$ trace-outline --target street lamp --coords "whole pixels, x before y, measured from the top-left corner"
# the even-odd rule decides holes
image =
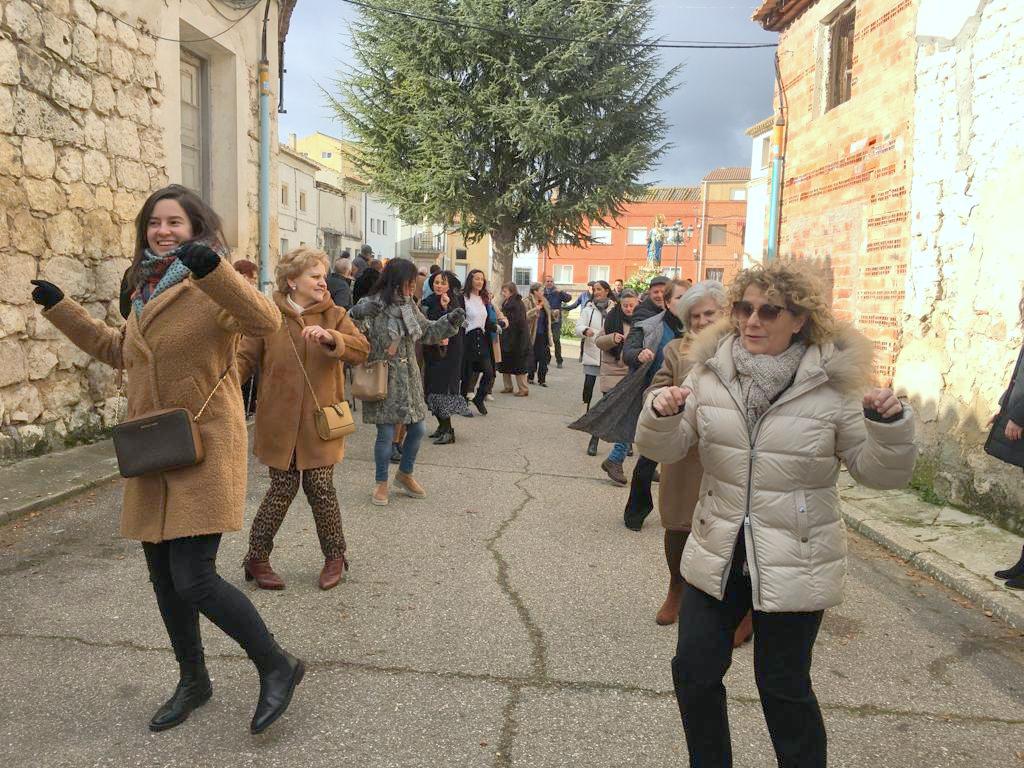
[[[672,228],[674,236],[676,247],[674,271],[674,277],[678,279],[680,275],[679,268],[679,249],[684,237],[688,243],[693,233],[693,227],[689,226],[683,229],[681,220],[677,218]]]

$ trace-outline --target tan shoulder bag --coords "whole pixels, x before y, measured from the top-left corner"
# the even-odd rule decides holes
[[[348,403],[344,400],[321,408],[300,356],[292,338],[289,330],[286,326],[284,330],[287,335],[316,407],[314,418],[318,435],[322,440],[327,441],[335,440],[350,435],[356,431],[356,426]]]

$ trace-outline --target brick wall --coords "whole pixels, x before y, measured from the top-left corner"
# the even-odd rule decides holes
[[[846,2],[820,0],[780,35],[780,63],[788,106],[788,136],[781,222],[780,254],[812,259],[821,264],[831,289],[834,309],[840,318],[856,323],[877,345],[876,371],[881,382],[891,381],[899,345],[909,242],[909,215],[916,48],[913,41],[918,0],[857,0],[851,99],[825,113],[823,96],[828,76],[828,57],[823,24]]]

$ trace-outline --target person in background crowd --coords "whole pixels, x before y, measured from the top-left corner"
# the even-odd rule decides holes
[[[435,263],[430,265],[429,270],[429,276],[433,276],[435,274],[442,271],[441,266]]]
[[[693,529],[683,553],[682,574],[685,581],[673,675],[691,766],[728,766],[732,761],[724,676],[731,663],[734,629],[748,610],[753,609],[755,679],[778,766],[826,767],[826,731],[810,677],[812,652],[825,610],[841,603],[846,570],[846,537],[835,483],[842,461],[856,481],[874,489],[897,489],[910,481],[916,456],[913,416],[891,390],[871,386],[873,345],[853,328],[837,326],[819,282],[802,265],[777,261],[741,272],[731,288],[732,318],[703,331],[692,345],[693,368],[682,387],[670,386],[649,393],[635,435],[639,451],[668,465],[681,460],[697,445],[704,470]]]
[[[580,293],[576,300],[567,305],[563,306],[562,309],[567,312],[572,310],[578,307],[582,310],[592,299],[592,290],[594,283],[592,280],[587,283],[587,289]]]
[[[440,339],[436,345],[423,344],[424,368],[423,372],[427,406],[438,421],[438,427],[431,436],[434,444],[443,445],[455,443],[455,433],[451,421],[451,416],[461,411],[465,404],[461,391],[462,361],[465,332],[461,329],[449,338]],[[421,307],[428,321],[437,321],[456,309],[464,309],[460,283],[456,275],[450,272],[436,271],[428,280],[429,295],[422,301]]]
[[[662,275],[656,275],[651,279],[645,297],[642,297],[634,313],[634,325],[662,312],[665,308],[665,292],[672,280]]]
[[[527,319],[529,323],[529,366],[528,382],[533,384],[534,378],[540,387],[547,387],[546,378],[551,358],[551,350],[553,333],[552,318],[552,311],[544,295],[542,285],[536,282],[531,284],[529,295],[525,302]]]
[[[573,299],[569,293],[558,289],[551,275],[546,275],[544,279],[544,297],[551,309],[552,316],[551,321],[555,360],[557,368],[561,369],[563,365],[562,349],[560,340],[563,316],[563,307]]]
[[[354,279],[357,280],[361,277],[364,271],[369,267],[371,262],[375,260],[372,247],[368,244],[364,244],[356,255],[352,260],[353,269],[352,274]],[[347,251],[342,254],[343,258],[348,258]],[[359,300],[354,297],[354,302]],[[382,268],[383,267],[378,267],[378,271]]]
[[[656,622],[663,626],[675,623],[678,617],[683,585],[680,563],[684,547],[692,526],[693,511],[697,501],[703,470],[697,450],[694,446],[681,461],[662,466],[659,494],[659,512],[664,530],[664,550],[670,578],[667,596],[656,616]],[[683,324],[684,335],[668,343],[664,350],[664,362],[652,379],[651,390],[667,386],[681,386],[693,365],[687,356],[694,341],[701,332],[722,318],[728,306],[728,299],[725,288],[720,282],[710,280],[698,283],[681,295],[679,301],[673,303],[673,311]],[[741,624],[739,640],[749,638],[749,628]]]
[[[283,255],[277,266],[277,290],[273,297],[284,319],[281,329],[267,338],[245,337],[238,353],[239,378],[245,380],[257,367],[268,372],[263,381],[264,395],[257,410],[253,455],[269,468],[270,486],[250,527],[249,548],[242,565],[246,580],[254,580],[260,589],[284,589],[286,583],[272,568],[269,560],[276,535],[301,484],[312,513],[325,562],[319,577],[319,589],[329,590],[338,584],[347,568],[346,547],[333,470],[344,456],[344,438],[322,440],[315,426],[316,409],[345,400],[343,365],[364,363],[370,346],[344,310],[333,302],[327,289],[328,256],[323,252],[303,245]]]
[[[159,610],[180,670],[178,686],[149,722],[150,731],[164,731],[180,724],[213,696],[200,633],[200,613],[242,647],[260,674],[260,694],[249,730],[259,734],[283,714],[306,670],[303,662],[280,648],[255,607],[243,593],[216,573],[216,557],[223,533],[242,528],[247,481],[246,426],[234,358],[239,333],[255,337],[273,335],[281,325],[280,310],[224,261],[220,218],[194,193],[181,185],[171,185],[149,195],[136,218],[134,259],[126,282],[134,287],[128,323],[116,329],[97,319],[52,283],[34,279],[31,299],[43,307],[43,315],[79,348],[107,365],[127,372],[127,419],[136,419],[156,410],[181,407],[201,415],[197,422],[206,458],[196,465],[126,479],[120,526],[121,536],[141,541]]]
[[[1004,432],[1005,438],[1019,445],[1024,438],[1024,347],[1022,347],[1009,383],[1000,400],[1000,410],[989,421],[990,426],[1005,413],[1008,417]],[[1017,563],[1008,568],[995,572],[995,577],[1005,581],[1006,587],[1012,589],[1024,589],[1024,547],[1022,547],[1021,555]],[[1024,297],[1019,303],[1019,309],[1021,326],[1024,327]]]
[[[614,305],[611,297],[611,287],[606,281],[600,280],[591,284],[592,299],[581,311],[576,326],[576,333],[582,340],[582,358],[584,373],[584,381],[581,399],[589,412],[595,385],[600,374],[601,358],[601,351],[595,344],[597,337],[604,334],[604,321],[607,314]],[[592,436],[586,453],[591,456],[596,456],[599,440],[596,436]]]
[[[633,371],[646,363],[650,363],[647,372],[648,384],[662,364],[665,347],[674,339],[680,337],[683,332],[682,323],[673,311],[673,307],[685,294],[690,282],[678,280],[669,282],[662,296],[658,292],[661,284],[651,286],[649,298],[659,297],[666,308],[642,321],[636,319],[643,305],[634,312],[634,322],[623,346],[623,358]],[[653,509],[651,486],[654,481],[658,463],[641,453],[636,462],[631,479],[629,496],[623,514],[625,526],[634,531],[640,531],[644,521]]]
[[[327,285],[329,293],[335,305],[348,310],[353,304],[351,269],[351,261],[346,258],[339,258],[335,263],[332,271],[327,277]]]
[[[422,379],[415,355],[416,342],[431,345],[456,335],[464,322],[466,314],[462,308],[451,309],[437,321],[427,321],[413,299],[417,274],[416,265],[408,259],[395,258],[387,264],[372,292],[353,307],[351,315],[368,339],[370,346],[369,361],[388,360],[387,396],[381,401],[363,401],[363,423],[376,424],[377,434],[374,450],[376,484],[370,500],[376,505],[387,505],[389,501],[390,448],[396,425],[405,424],[407,429],[396,481],[411,498],[426,498],[426,492],[413,475],[418,450],[425,432],[424,422],[427,412]]]
[[[462,380],[463,396],[469,399],[474,374],[479,372],[480,376],[475,396],[471,400],[481,415],[487,415],[487,409],[484,401],[495,377],[489,334],[498,330],[490,316],[491,302],[484,273],[479,268],[470,271],[467,277],[464,293],[466,320],[466,336]]]
[[[252,416],[255,412],[258,400],[258,389],[259,371],[257,367],[248,378],[240,378],[243,402],[246,416]],[[250,284],[258,289],[258,270],[257,265],[247,259],[239,259],[232,263],[233,268],[250,282]],[[123,315],[127,318],[127,312]]]
[[[616,302],[624,289],[624,283],[622,279],[616,279],[613,284],[613,291]]]
[[[513,394],[512,377],[515,377],[517,388],[516,397],[528,397],[528,388],[526,377],[531,365],[531,323],[527,315],[527,309],[515,283],[510,281],[502,286],[501,293],[502,298],[501,315],[498,321],[502,328],[500,336],[502,361],[498,367],[503,376],[504,387],[502,393]]]
[[[638,295],[631,289],[624,289],[619,295],[619,301],[607,314],[604,325],[604,332],[595,339],[595,344],[601,351],[601,359],[599,385],[602,395],[607,394],[629,373],[629,367],[622,359],[623,344],[632,326],[634,312],[638,304]],[[622,467],[630,447],[624,442],[616,442],[601,467],[612,481],[620,485],[626,485],[627,481]]]
[[[383,267],[383,263],[376,259],[372,259],[367,265],[359,274],[352,284],[352,298],[353,306],[366,296],[374,292],[375,287],[380,278]]]

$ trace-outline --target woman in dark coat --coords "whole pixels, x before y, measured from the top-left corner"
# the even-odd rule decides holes
[[[456,442],[451,420],[452,415],[463,411],[466,407],[466,402],[461,393],[461,381],[465,332],[461,327],[456,335],[443,339],[436,345],[422,344],[424,363],[424,385],[427,404],[431,412],[438,420],[438,428],[431,436],[434,444],[443,445]],[[464,308],[461,293],[461,285],[455,273],[446,271],[432,274],[427,282],[428,295],[422,300],[421,308],[429,321],[438,320],[457,308]]]
[[[519,389],[514,396],[524,397],[528,395],[526,376],[530,369],[529,350],[529,324],[524,303],[514,282],[508,282],[501,288],[502,310],[505,320],[500,339],[502,360],[497,369],[502,373],[504,385],[502,392],[508,394],[513,392],[512,377],[514,375]]]

